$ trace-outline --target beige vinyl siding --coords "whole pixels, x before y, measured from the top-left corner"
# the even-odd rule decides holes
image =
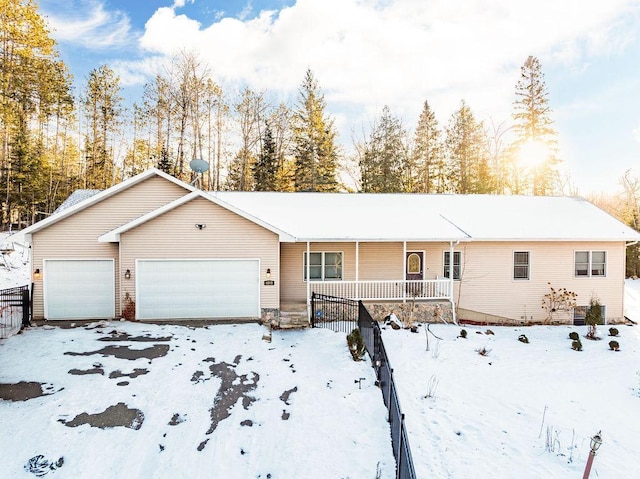
[[[541,305],[543,296],[549,291],[548,281],[555,288],[565,288],[578,294],[578,305],[588,305],[591,296],[595,293],[606,308],[607,321],[620,321],[623,316],[623,306],[625,263],[625,245],[621,242],[612,243],[536,242],[505,243],[501,242],[476,242],[456,247],[455,251],[462,251],[462,280],[455,282],[455,300],[460,308],[501,316],[515,320],[543,321],[547,316]],[[576,278],[574,274],[574,253],[578,251],[607,251],[606,277]],[[530,251],[530,280],[513,280],[513,251]]]
[[[202,198],[196,198],[121,235],[120,241],[121,271],[131,270],[131,280],[122,279],[121,298],[128,292],[135,299],[135,259],[260,259],[260,307],[265,308],[279,308],[279,239],[276,234],[228,210]],[[263,285],[267,268],[271,269],[271,279],[275,282],[273,286]],[[194,224],[206,224],[205,228],[199,231]]]
[[[385,243],[369,242],[369,243],[359,243],[359,279],[363,281],[372,280],[404,280],[403,266],[404,262],[403,253],[403,243]]]
[[[606,307],[607,321],[620,321],[623,316],[623,307],[625,260],[625,247],[623,242],[584,242],[475,242],[457,244],[453,250],[461,252],[461,281],[454,281],[454,300],[461,308],[516,320],[541,321],[545,319],[545,313],[541,306],[542,298],[549,290],[548,281],[556,288],[564,287],[578,294],[578,305],[587,305],[592,294],[596,294]],[[359,280],[393,280],[404,279],[403,266],[403,243],[359,243]],[[307,243],[281,244],[282,284],[281,298],[283,302],[304,302],[306,297],[306,285],[302,277],[303,255]],[[424,279],[433,280],[443,276],[444,253],[451,251],[448,243],[407,242],[406,251],[425,251]],[[606,277],[574,278],[574,251],[607,251]],[[344,280],[355,280],[355,243],[311,243],[311,251],[344,251]],[[528,251],[530,261],[529,280],[513,279],[513,255],[514,251]]]
[[[118,244],[98,243],[99,236],[136,218],[176,199],[187,193],[185,189],[160,177],[154,176],[146,180],[122,191],[33,234],[32,239],[32,249],[33,253],[32,268],[43,270],[42,259],[76,259],[89,258],[93,259],[110,258],[115,259],[116,271],[116,291],[119,290],[120,275],[118,269]],[[44,312],[43,305],[42,280],[36,280],[34,290],[34,319],[42,319]],[[116,312],[120,311],[117,297],[116,299]]]
[[[281,299],[282,303],[298,303],[306,301],[306,283],[304,280],[304,254],[307,249],[306,243],[283,243],[280,245],[281,253],[281,265],[282,270]],[[310,243],[310,252],[343,252],[343,280],[355,280],[355,243]]]

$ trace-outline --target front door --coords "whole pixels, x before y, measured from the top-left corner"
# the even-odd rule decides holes
[[[406,280],[423,280],[423,270],[424,252],[420,251],[421,252],[406,252]]]

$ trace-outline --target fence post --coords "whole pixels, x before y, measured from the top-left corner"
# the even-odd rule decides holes
[[[23,314],[22,321],[22,328],[30,326],[30,294],[29,289],[25,287],[22,291],[22,310]]]
[[[404,420],[405,416],[404,413],[401,416],[399,431],[398,447],[397,462],[397,476],[396,474],[397,479],[401,479],[402,461],[403,456],[402,451],[403,444],[402,442],[404,430]]]
[[[315,308],[316,308],[315,299],[315,292],[313,292],[311,298],[311,319],[310,317],[312,329],[313,328],[315,327],[315,317],[316,313]]]
[[[387,402],[388,412],[388,419],[389,423],[392,423],[392,417],[391,410],[392,410],[391,406],[392,390],[394,384],[393,373],[393,369],[389,368],[390,373],[389,374]]]

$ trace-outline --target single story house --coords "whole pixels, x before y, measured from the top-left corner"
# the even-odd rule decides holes
[[[572,197],[528,197],[524,196],[240,192],[205,192],[153,168],[106,190],[81,193],[54,214],[14,235],[14,240],[28,242],[32,249],[34,319],[61,320],[117,318],[134,305],[137,320],[243,318],[276,319],[296,309],[306,313],[312,292],[367,301],[379,315],[410,303],[419,317],[437,312],[446,318],[507,322],[543,322],[549,315],[540,305],[552,286],[576,293],[576,306],[561,321],[579,321],[592,296],[600,298],[608,322],[622,322],[626,245],[640,240],[640,234],[583,199]]]

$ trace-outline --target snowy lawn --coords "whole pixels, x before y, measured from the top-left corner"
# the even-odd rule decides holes
[[[345,335],[324,330],[274,331],[272,343],[262,339],[265,329],[258,325],[220,325],[197,328],[182,326],[113,322],[69,329],[47,326],[28,329],[22,334],[0,341],[0,380],[4,397],[10,393],[8,385],[23,382],[41,383],[21,387],[29,393],[43,391],[44,395],[24,400],[0,400],[1,445],[0,450],[1,477],[36,477],[24,467],[33,457],[32,464],[46,470],[50,478],[199,478],[375,478],[378,464],[384,478],[394,477],[395,464],[392,456],[389,427],[380,391],[374,384],[375,374],[368,361],[353,362],[346,345]],[[60,468],[54,464],[63,457]],[[355,381],[361,379],[361,390]]]
[[[426,351],[426,335],[423,327],[415,334],[405,330],[384,329],[383,337],[395,375],[418,478],[453,478],[532,479],[582,476],[590,447],[590,438],[601,429],[604,440],[591,471],[591,478],[606,479],[640,477],[637,455],[640,433],[640,326],[618,326],[620,338],[607,337],[609,326],[600,326],[601,341],[583,339],[588,327],[548,326],[514,327],[490,327],[495,334],[486,334],[487,327],[462,327],[469,333],[466,339],[459,337],[461,327],[440,324],[429,327],[441,340],[430,337],[430,351]],[[583,351],[572,351],[568,333],[576,330],[582,338]],[[620,343],[620,352],[610,351],[608,344],[614,338]],[[524,333],[530,343],[519,342],[518,337]],[[478,353],[483,347],[489,352],[485,357]]]

